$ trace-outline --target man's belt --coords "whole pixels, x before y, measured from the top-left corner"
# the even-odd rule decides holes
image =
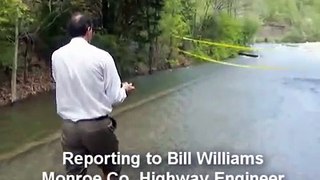
[[[106,119],[110,119],[111,122],[108,126],[108,127],[110,130],[115,131],[115,130],[117,127],[117,123],[115,119],[109,115],[104,115],[106,116],[101,116],[96,118],[88,119],[82,119],[76,122],[91,121],[98,121]],[[70,122],[72,122],[71,119]]]
[[[112,131],[116,131],[115,130],[117,127],[117,123],[115,119],[109,115],[104,115],[106,116],[102,116],[97,118],[91,119],[94,120],[99,120],[110,119],[111,121],[111,122],[108,126]]]

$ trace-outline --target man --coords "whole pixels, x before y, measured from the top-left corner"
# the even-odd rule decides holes
[[[93,26],[91,20],[84,15],[78,13],[73,15],[69,23],[68,28],[69,33],[72,38],[68,44],[55,51],[52,56],[52,75],[56,83],[56,95],[57,113],[63,119],[61,143],[64,152],[70,152],[76,155],[83,155],[88,154],[93,155],[108,155],[118,151],[118,140],[114,133],[115,125],[114,119],[108,116],[111,112],[114,105],[122,103],[128,95],[126,94],[136,88],[130,83],[125,82],[121,84],[121,81],[113,59],[109,53],[90,44],[93,34]],[[67,161],[66,170],[68,175],[86,175],[87,169],[82,165],[73,165]],[[111,172],[116,172],[120,173],[120,166],[109,164],[100,165],[105,177]]]

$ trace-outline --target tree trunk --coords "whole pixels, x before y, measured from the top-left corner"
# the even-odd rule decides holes
[[[202,22],[204,19],[205,21],[208,16],[208,12],[210,5],[211,1],[209,0],[207,0],[206,3],[206,7],[204,12],[204,16],[202,18]],[[202,23],[198,31],[198,32],[202,32],[203,28],[203,24]]]
[[[154,63],[155,61],[158,66],[160,58],[160,53],[158,38],[159,40],[158,36],[156,36],[154,46],[154,51],[153,55],[154,53],[153,59],[154,57]]]
[[[17,70],[18,52],[19,45],[19,41],[18,37],[19,33],[19,19],[17,15],[16,19],[15,28],[15,48],[13,64],[12,72],[11,87],[11,103],[13,103],[15,102],[17,98],[16,92],[16,88]]]
[[[170,39],[169,44],[170,50],[168,55],[167,58],[168,61],[171,60],[172,55],[173,51],[173,37],[174,36],[170,35]],[[172,14],[173,17],[175,13],[175,12],[173,9]],[[169,68],[171,68],[171,64],[169,63],[168,62]]]
[[[29,42],[26,42],[26,48],[24,54],[24,81],[26,84],[28,77],[28,56]]]
[[[153,57],[154,45],[153,41],[151,41],[149,47],[149,74],[152,74],[153,72],[152,66],[153,64]]]
[[[152,36],[151,33],[150,17],[149,10],[149,2],[148,0],[146,1],[147,3],[146,13],[147,23],[147,31],[148,35],[149,47],[149,55],[148,53],[149,57],[148,59],[149,69],[149,74],[152,74],[152,69],[153,53],[153,40],[151,36]]]
[[[193,18],[192,31],[192,37],[195,37],[196,33],[196,28],[197,20],[196,22],[197,18],[197,9],[196,12],[194,14]]]
[[[172,55],[173,49],[173,38],[171,35],[170,38],[169,44],[170,50],[167,57],[167,60],[170,60]]]

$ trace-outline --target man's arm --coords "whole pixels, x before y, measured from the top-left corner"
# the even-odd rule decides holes
[[[55,64],[54,64],[56,56],[55,52],[54,52],[51,57],[51,76],[53,80],[54,84],[56,82],[55,69]]]
[[[115,105],[123,102],[127,96],[126,91],[124,87],[121,87],[121,80],[119,75],[114,61],[112,57],[109,55],[107,60],[105,61],[104,70],[105,90],[106,95],[108,96],[111,101],[112,105]]]

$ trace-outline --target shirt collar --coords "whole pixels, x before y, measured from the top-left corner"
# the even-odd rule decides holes
[[[71,39],[70,43],[89,43],[82,37],[75,37]]]

